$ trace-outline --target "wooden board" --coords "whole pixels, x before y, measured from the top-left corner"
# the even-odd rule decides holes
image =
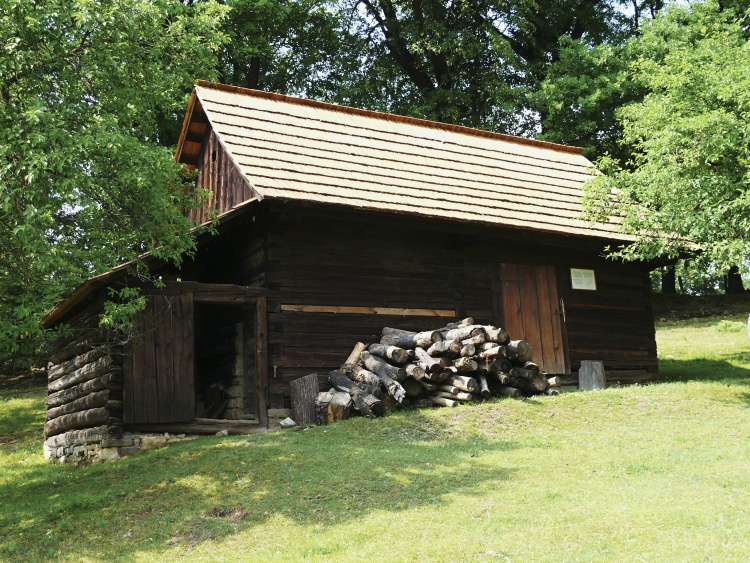
[[[556,277],[555,266],[509,264],[504,262],[500,267],[501,295],[503,317],[501,325],[513,339],[523,339],[529,342],[533,349],[532,359],[541,369],[549,374],[562,374],[569,373],[569,368],[566,364]]]

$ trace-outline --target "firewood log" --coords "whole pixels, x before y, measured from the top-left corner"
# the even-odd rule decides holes
[[[371,344],[368,348],[369,353],[382,358],[386,360],[390,360],[398,364],[405,364],[408,360],[408,354],[406,350],[400,347],[381,344]]]
[[[500,328],[492,326],[485,326],[485,331],[487,335],[487,340],[491,342],[501,344],[503,345],[510,341],[510,339],[506,331]]]
[[[316,418],[316,411],[315,402],[319,392],[319,385],[317,373],[308,375],[291,381],[289,385],[292,414],[292,418],[298,425],[302,425],[315,422]]]
[[[549,388],[547,388],[544,393],[549,396],[552,396],[559,395],[559,391],[555,389]]]
[[[535,375],[539,374],[540,370],[539,366],[533,362],[531,361],[526,361],[523,366],[523,368]]]
[[[406,395],[405,391],[401,385],[391,377],[388,371],[384,366],[388,365],[384,362],[380,361],[371,361],[370,364],[374,366],[374,372],[383,383],[390,396],[392,396],[398,403],[402,403],[406,400]],[[367,362],[371,358],[375,358],[366,351],[362,353],[363,361]],[[388,366],[392,368],[394,366]]]
[[[413,398],[418,397],[423,394],[423,388],[418,381],[408,378],[401,383],[401,384],[405,391],[407,397]]]
[[[487,344],[491,344],[491,347],[485,348],[478,354],[480,358],[495,358],[502,357],[505,352],[505,347],[501,345],[497,345],[494,343],[484,343]]]
[[[344,420],[349,418],[353,402],[352,398],[348,392],[336,392],[328,405],[327,420],[328,423]]]
[[[381,358],[373,355],[367,351],[366,351],[361,354],[363,364],[365,368],[379,376],[381,371],[385,372],[394,380],[401,381],[407,378],[406,369],[393,366],[391,365]]]
[[[450,407],[454,407],[457,405],[457,401],[449,399],[438,397],[434,397],[430,396],[428,399],[432,404],[440,406]]]
[[[501,386],[499,390],[500,394],[507,397],[517,398],[521,398],[523,396],[521,392],[516,388],[511,387],[507,386]]]
[[[534,373],[524,368],[516,366],[510,369],[509,375],[514,378],[523,379],[527,380],[531,378]]]
[[[443,391],[438,391],[430,394],[431,397],[437,397],[454,400],[469,401],[474,399],[473,395],[469,393],[460,391],[454,394]]]
[[[476,353],[476,349],[474,345],[470,343],[465,345],[461,348],[460,355],[461,357],[468,358],[474,356]]]
[[[419,380],[420,385],[422,386],[425,391],[429,392],[436,391],[438,387],[437,385],[423,380]]]
[[[412,349],[418,346],[428,348],[433,343],[443,339],[439,331],[425,331],[417,333],[389,327],[384,327],[381,332],[381,339],[379,343],[396,346],[407,349]]]
[[[462,341],[469,338],[482,334],[486,337],[486,333],[484,329],[481,325],[470,325],[467,326],[450,330],[443,334],[443,339],[452,340],[458,340]]]
[[[472,377],[464,376],[455,376],[450,379],[450,384],[455,387],[463,391],[471,393],[477,393],[479,390],[479,385],[477,381]]]
[[[330,391],[318,393],[315,403],[315,422],[319,425],[324,425],[328,423],[328,407],[335,393],[335,389],[328,390]],[[295,421],[298,426],[302,423]]]
[[[442,367],[438,360],[429,355],[426,350],[420,347],[414,348],[415,354],[415,363],[424,369],[428,373],[432,374],[442,370]]]
[[[367,345],[361,342],[358,342],[353,349],[349,356],[345,362],[345,364],[357,364],[360,360],[361,354],[367,347]]]
[[[349,392],[350,389],[355,386],[355,382],[348,378],[342,371],[338,370],[334,370],[329,372],[328,379],[329,383],[333,386],[339,391],[345,392]]]
[[[486,342],[486,335],[483,331],[482,333],[476,335],[469,338],[464,339],[460,342],[465,346],[471,344],[471,345],[478,346]]]
[[[344,364],[339,368],[344,374],[354,381],[369,385],[378,386],[382,383],[381,382],[377,375],[357,365],[348,364]]]
[[[409,363],[404,366],[407,376],[419,381],[425,378],[427,374],[423,368],[413,363]]]
[[[478,368],[477,362],[467,357],[461,357],[453,362],[453,366],[460,372],[476,371]]]
[[[555,376],[553,377],[549,377],[548,380],[548,387],[552,388],[553,387],[559,387],[561,384],[561,380],[559,377]]]
[[[485,398],[490,396],[491,394],[486,376],[482,374],[478,374],[477,378],[480,388],[480,395]]]
[[[367,393],[358,387],[354,386],[349,391],[353,401],[355,409],[359,411],[362,415],[370,418],[383,416],[385,412],[384,402],[373,395]]]
[[[475,324],[474,320],[471,316],[456,322],[450,323],[436,330],[442,333],[447,332],[454,329],[461,328]]]
[[[506,344],[505,356],[509,359],[520,362],[524,362],[531,359],[532,349],[530,345],[524,340],[518,340],[514,341],[511,341]]]
[[[455,357],[459,355],[462,347],[460,342],[456,340],[442,340],[434,343],[426,350],[429,355],[433,357],[444,355]]]
[[[438,385],[436,390],[439,391],[448,393],[452,394],[456,394],[460,392],[462,392],[462,390],[457,387],[450,385]]]

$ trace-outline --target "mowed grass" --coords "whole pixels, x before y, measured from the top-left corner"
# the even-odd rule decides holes
[[[354,419],[330,426],[250,437],[211,437],[80,469],[44,462],[41,452],[43,392],[0,394],[0,560],[55,560],[358,561],[746,561],[750,548],[750,349],[742,317],[659,324],[658,337],[665,384],[570,393],[521,401],[501,400],[453,409],[410,410],[376,420]]]

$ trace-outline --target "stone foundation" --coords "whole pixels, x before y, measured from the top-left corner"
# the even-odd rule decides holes
[[[109,437],[100,429],[95,428],[84,431],[72,432],[50,438],[44,443],[44,455],[46,459],[56,459],[62,463],[69,463],[86,464],[104,460],[113,460],[147,449],[164,446],[173,443],[196,439],[196,435],[160,433],[134,433],[126,432],[120,437]]]

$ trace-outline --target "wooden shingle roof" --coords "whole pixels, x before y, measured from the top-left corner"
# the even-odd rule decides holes
[[[258,198],[295,200],[498,225],[556,233],[627,241],[615,224],[590,224],[580,219],[582,185],[592,175],[593,164],[581,154],[580,149],[411,118],[373,112],[263,92],[201,82],[195,88],[176,158],[189,163],[189,150],[199,150],[199,143],[191,142],[191,127],[201,132],[209,124]],[[191,113],[198,104],[202,110],[201,118],[191,122]]]

